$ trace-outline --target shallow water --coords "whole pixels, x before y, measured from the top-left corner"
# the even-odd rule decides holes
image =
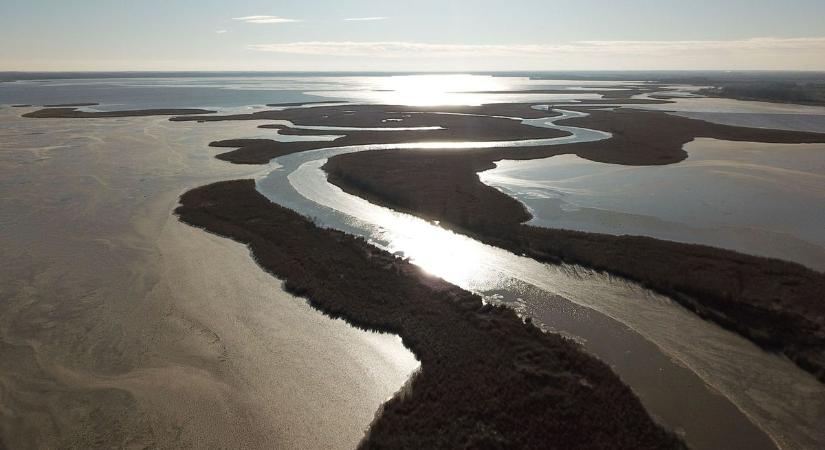
[[[703,244],[798,262],[819,270],[825,269],[825,144],[767,144],[699,139],[684,146],[689,156],[685,161],[665,166],[625,166],[588,161],[572,154],[531,161],[500,161],[496,168],[479,174],[482,182],[498,188],[523,202],[533,215],[532,225],[614,234],[646,235],[662,239]]]
[[[755,128],[782,129],[786,130],[825,133],[825,114],[777,113],[751,113],[729,112],[679,112],[674,114],[681,116],[708,121],[725,125],[750,127]]]
[[[245,246],[180,223],[172,214],[181,192],[222,179],[252,178],[262,167],[225,164],[212,156],[221,150],[206,147],[211,140],[261,132],[256,122],[174,123],[160,117],[33,120],[19,117],[26,109],[0,108],[0,362],[0,433],[9,448],[65,448],[77,438],[81,448],[121,445],[120,434],[151,447],[355,448],[380,405],[404,384],[418,363],[396,335],[367,332],[328,317],[283,290],[281,283],[256,265]],[[118,418],[110,427],[105,420],[101,414]],[[96,444],[81,444],[87,435]],[[32,445],[20,444],[28,436]]]

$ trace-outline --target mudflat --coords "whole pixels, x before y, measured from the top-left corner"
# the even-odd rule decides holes
[[[20,110],[0,109],[0,246],[3,250],[0,284],[0,385],[4,402],[0,415],[0,448],[353,448],[363,437],[379,406],[402,386],[419,364],[397,336],[363,331],[325,316],[282,288],[283,283],[260,268],[243,245],[183,224],[172,214],[182,191],[222,179],[253,176],[257,168],[230,165],[212,158],[207,145],[209,140],[246,133],[251,126],[237,123],[214,124],[207,129],[191,124],[173,124],[164,118],[145,117],[114,120],[20,119]]]

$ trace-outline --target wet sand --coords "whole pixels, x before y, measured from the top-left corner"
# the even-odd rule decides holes
[[[38,121],[18,118],[19,110],[0,109],[0,149],[0,244],[4,254],[0,276],[0,386],[0,440],[6,448],[96,448],[100,447],[201,448],[353,448],[362,438],[378,407],[401,387],[418,364],[397,336],[365,332],[327,317],[283,290],[280,282],[257,266],[244,246],[180,223],[171,213],[184,190],[226,177],[249,176],[255,171],[215,160],[205,146],[214,137],[242,134],[255,124],[216,124],[205,130],[191,124],[172,124],[162,118]]]

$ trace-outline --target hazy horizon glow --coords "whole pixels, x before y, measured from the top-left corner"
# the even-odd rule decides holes
[[[688,5],[676,1],[626,0],[620,3],[588,0],[566,5],[556,1],[523,0],[504,4],[490,0],[442,2],[433,0],[421,0],[412,5],[367,0],[344,2],[321,0],[309,5],[299,2],[240,1],[229,4],[215,0],[205,0],[193,8],[189,2],[149,0],[128,4],[97,0],[70,3],[56,0],[9,0],[0,7],[0,71],[212,70],[331,71],[629,70],[825,70],[825,29],[820,19],[825,16],[825,2],[814,0],[793,0],[780,5],[767,0],[732,0],[721,4],[707,0],[698,0]]]

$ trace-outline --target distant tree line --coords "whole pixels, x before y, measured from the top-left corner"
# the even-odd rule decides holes
[[[792,103],[825,105],[825,82],[802,83],[782,81],[774,82],[755,82],[727,84],[702,90],[701,94],[712,96],[748,100],[756,100]]]

